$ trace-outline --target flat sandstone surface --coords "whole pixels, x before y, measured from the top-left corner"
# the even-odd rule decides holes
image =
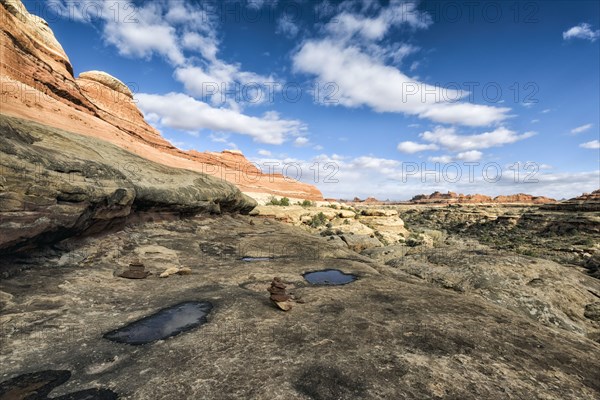
[[[3,259],[3,271],[13,271],[2,280],[0,322],[3,329],[0,350],[1,382],[26,373],[52,369],[72,371],[71,379],[51,392],[53,397],[88,388],[111,389],[124,399],[462,399],[597,399],[600,395],[600,344],[575,332],[547,326],[479,297],[430,285],[396,268],[382,264],[294,227],[270,220],[245,216],[200,216],[184,220],[145,223],[103,236],[67,240],[43,252],[29,254],[20,259]],[[172,305],[190,301],[210,301],[213,306],[206,324],[168,339],[140,346],[114,343],[101,336]],[[336,269],[359,276],[357,280],[344,286],[310,286],[301,274],[320,269]],[[280,277],[298,300],[288,313],[274,307],[266,290],[274,276]],[[139,260],[154,274],[145,279],[131,280],[115,276],[134,260]],[[192,273],[159,278],[164,269],[189,267]],[[243,261],[242,257],[272,257],[251,262]]]

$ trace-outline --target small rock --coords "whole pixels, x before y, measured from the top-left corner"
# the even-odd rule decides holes
[[[291,300],[291,296],[286,293],[286,286],[281,280],[281,278],[275,277],[272,282],[270,287],[267,289],[270,294],[270,300],[279,308],[284,311],[289,311],[292,307],[290,300]]]
[[[144,265],[138,261],[129,264],[129,268],[117,276],[124,278],[131,279],[144,279],[151,273],[145,270]]]
[[[192,274],[192,269],[188,267],[181,267],[177,273],[179,275],[188,275]]]
[[[171,267],[167,269],[158,276],[161,278],[165,278],[170,276],[171,275],[176,274],[179,272],[179,268],[175,267]]]

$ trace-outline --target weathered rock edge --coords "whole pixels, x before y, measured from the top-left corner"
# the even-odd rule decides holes
[[[32,122],[0,115],[0,255],[48,244],[75,235],[97,232],[121,224],[139,213],[166,214],[179,216],[203,213],[248,213],[256,206],[256,202],[226,181],[197,172],[165,166],[145,159],[104,141],[71,133]]]

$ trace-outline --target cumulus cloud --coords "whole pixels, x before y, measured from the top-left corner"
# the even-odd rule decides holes
[[[535,135],[535,132],[526,132],[521,134],[503,127],[499,127],[491,131],[472,135],[462,135],[458,134],[455,127],[445,127],[438,126],[434,130],[421,133],[420,136],[424,141],[437,145],[451,151],[465,151],[495,147],[501,146],[529,138]]]
[[[301,137],[297,137],[294,141],[294,145],[298,147],[303,147],[309,144],[309,140],[307,137],[299,136]]]
[[[389,66],[367,54],[357,47],[349,46],[329,39],[306,41],[293,57],[294,70],[316,76],[320,82],[334,82],[336,89],[332,103],[350,107],[367,106],[378,112],[387,112],[404,113],[430,119],[437,122],[475,126],[483,126],[507,119],[509,108],[504,108],[455,102],[468,94],[467,92],[426,84],[410,78],[394,67]]]
[[[177,10],[188,6],[173,0],[164,0],[147,3],[139,6],[128,0],[119,0],[101,1],[85,0],[74,2],[66,0],[57,0],[49,3],[49,9],[64,18],[71,18],[78,21],[90,23],[94,21],[102,21],[103,37],[107,43],[115,46],[121,55],[139,58],[149,58],[156,54],[162,56],[175,66],[184,63],[185,57],[179,45],[179,38],[175,24],[183,21],[165,19],[166,10],[173,8],[172,15],[177,16]],[[191,13],[189,9],[184,13],[178,13],[187,15],[188,21],[197,21],[201,15]]]
[[[264,91],[275,79],[250,72],[242,71],[239,64],[230,64],[217,60],[206,67],[190,66],[183,66],[175,70],[174,75],[175,79],[182,83],[188,93],[205,101],[209,101],[213,104],[227,104],[234,108],[241,104],[261,104],[268,100],[268,96]]]
[[[195,32],[185,32],[182,37],[181,42],[184,49],[198,52],[206,59],[212,62],[217,62],[217,56],[218,48],[216,40],[213,37],[201,35]]]
[[[432,150],[436,150],[440,147],[434,144],[423,144],[410,141],[405,141],[398,144],[397,148],[400,152],[411,154],[423,151]]]
[[[582,148],[591,149],[600,149],[600,141],[598,140],[594,140],[580,144],[581,149]]]
[[[296,136],[306,129],[300,121],[281,119],[277,113],[269,112],[262,117],[248,116],[227,108],[214,108],[208,104],[181,93],[170,93],[165,95],[143,94],[135,95],[140,109],[145,113],[151,113],[159,116],[159,123],[165,126],[190,132],[195,132],[205,129],[220,132],[238,133],[250,136],[257,142],[272,144],[282,144],[288,136],[292,135]]]
[[[441,123],[475,126],[486,126],[508,118],[509,108],[496,107],[460,102],[469,93],[462,90],[427,84],[409,77],[399,69],[389,65],[389,61],[398,64],[406,57],[420,49],[410,43],[388,44],[384,39],[394,28],[427,29],[433,22],[427,13],[418,9],[417,3],[398,0],[392,0],[385,6],[373,1],[347,1],[334,8],[336,14],[325,24],[320,37],[304,41],[292,57],[294,71],[314,76],[317,82],[332,82],[337,89],[330,100],[323,104],[350,107],[366,106],[377,112],[388,112],[414,115]]]
[[[475,150],[471,150],[471,151],[462,152],[457,154],[457,159],[462,161],[469,162],[479,161],[482,157],[483,153],[479,151]]]
[[[449,155],[437,156],[432,156],[427,159],[432,162],[443,163],[448,163],[457,161],[470,162],[475,162],[481,160],[483,153],[479,151],[475,150],[471,150],[469,151],[457,153],[454,157]]]
[[[600,35],[600,30],[595,30],[597,31],[592,30],[592,26],[587,23],[580,23],[579,25],[572,27],[563,33],[563,40],[576,39],[581,39],[588,40],[592,42],[596,41]]]
[[[514,170],[510,169],[511,165],[501,167],[496,178],[489,170],[487,175],[483,174],[482,169],[486,164],[476,166],[471,176],[470,167],[463,163],[468,161],[457,161],[462,174],[458,180],[449,171],[444,173],[444,166],[434,164],[408,163],[397,160],[377,157],[372,155],[353,157],[322,154],[310,159],[284,158],[255,158],[251,160],[259,165],[275,166],[276,172],[283,172],[286,165],[293,163],[300,166],[302,173],[292,177],[307,183],[317,185],[326,197],[348,199],[357,196],[363,198],[373,196],[382,199],[406,200],[417,194],[430,193],[437,190],[443,192],[450,190],[462,193],[479,193],[491,196],[503,194],[524,193],[548,196],[555,198],[572,197],[597,189],[598,170],[573,173],[552,173],[541,168],[532,178],[531,182],[526,183],[522,180],[514,181]],[[451,162],[456,160],[452,158],[432,161],[439,163]],[[315,177],[315,168],[319,168],[318,181]],[[290,168],[288,172],[297,171],[297,168]]]
[[[575,135],[581,133],[582,133],[592,128],[593,126],[593,124],[589,123],[591,124],[586,124],[575,128],[570,131],[572,135],[573,134]]]
[[[259,155],[267,157],[269,157],[273,154],[269,151],[264,149],[259,149],[258,152]]]
[[[174,28],[161,24],[144,23],[139,25],[137,24],[120,24],[114,21],[108,23],[105,28],[105,38],[107,42],[115,46],[121,55],[142,58],[149,58],[156,53],[164,56],[172,63],[176,65],[182,64],[186,59],[178,46],[176,34]]]

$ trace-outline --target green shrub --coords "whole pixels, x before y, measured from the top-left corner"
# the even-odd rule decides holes
[[[266,204],[267,205],[280,205],[279,201],[275,196],[271,196],[269,200]]]
[[[309,200],[305,200],[301,202],[303,203],[297,203],[303,207],[315,207],[316,205],[316,203]]]
[[[320,226],[324,225],[327,223],[327,219],[325,215],[321,212],[319,212],[319,213],[313,216],[309,224],[311,227],[316,228]]]
[[[271,196],[269,201],[265,204],[267,205],[282,206],[289,206],[290,204],[289,198],[285,197],[284,197],[279,200],[274,196]]]

